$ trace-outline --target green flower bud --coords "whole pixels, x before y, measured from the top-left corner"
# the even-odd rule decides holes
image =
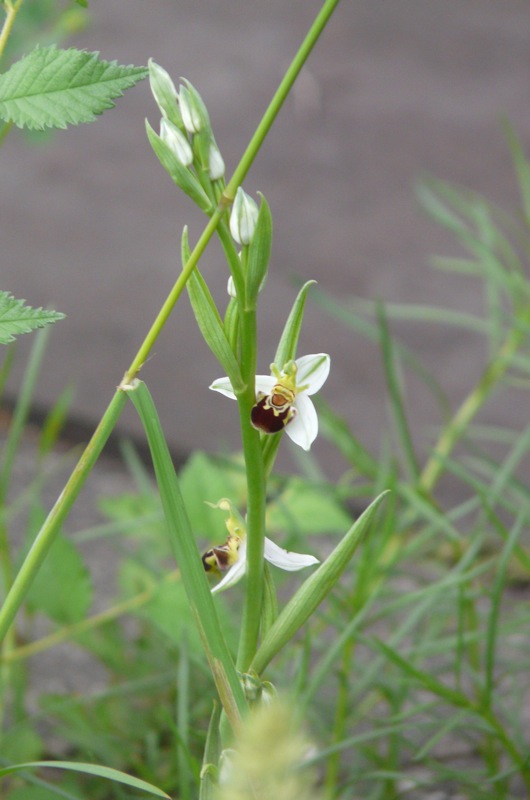
[[[167,118],[179,127],[182,127],[182,122],[177,103],[177,90],[170,76],[167,71],[151,59],[149,59],[149,78],[151,91],[156,102],[163,117]]]
[[[178,100],[184,126],[189,134],[195,134],[202,130],[211,128],[208,113],[205,105],[200,95],[194,87],[186,80],[186,85],[179,86]]]
[[[223,177],[225,173],[225,164],[219,149],[214,140],[212,139],[209,150],[209,176],[212,181],[217,180]]]
[[[240,186],[237,190],[230,217],[230,231],[235,241],[239,244],[244,245],[248,245],[252,238],[256,225],[259,211],[257,205],[253,199],[245,193]]]
[[[167,119],[163,117],[160,124],[160,137],[170,148],[179,161],[186,167],[190,166],[193,161],[193,155],[192,150],[187,138],[177,126]]]

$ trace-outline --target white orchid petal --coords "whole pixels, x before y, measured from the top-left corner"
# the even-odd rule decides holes
[[[272,540],[265,538],[264,553],[265,559],[275,566],[287,571],[297,571],[311,565],[320,563],[314,556],[307,554],[300,554],[287,551],[275,544]]]
[[[303,393],[310,395],[315,394],[322,386],[325,382],[329,374],[330,368],[330,357],[325,353],[307,355],[299,358],[295,361],[297,368],[296,381],[297,385],[303,386],[307,386]]]
[[[267,395],[271,392],[273,388],[276,384],[277,380],[274,376],[268,375],[255,375],[255,389],[256,395],[261,392]]]
[[[236,399],[236,396],[233,390],[231,382],[228,377],[224,377],[214,381],[209,387],[211,390],[216,391],[232,399]]]
[[[285,430],[290,439],[305,450],[309,450],[318,433],[318,419],[316,411],[312,401],[306,394],[301,394],[296,397],[294,405],[297,412],[293,420],[286,425]]]
[[[242,540],[239,548],[237,561],[231,566],[222,580],[211,589],[212,594],[223,591],[239,582],[246,572],[246,540]]]

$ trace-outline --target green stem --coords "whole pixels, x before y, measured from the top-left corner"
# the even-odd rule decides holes
[[[23,0],[16,0],[16,2],[5,2],[6,16],[0,34],[0,60],[3,54],[13,25],[18,12],[22,4]]]
[[[180,578],[180,570],[175,570],[163,576],[155,585],[98,613],[84,619],[79,622],[63,627],[34,641],[17,647],[6,654],[0,657],[0,664],[4,662],[10,663],[30,658],[41,652],[45,651],[88,631],[96,629],[109,622],[119,618],[140,608],[151,601],[162,585],[176,583]]]
[[[87,477],[98,458],[127,401],[127,394],[118,390],[113,398],[74,470],[36,538],[19,571],[0,611],[0,642],[4,638],[37,572],[76,499]]]
[[[266,483],[263,462],[263,457],[259,432],[251,426],[251,413],[255,400],[255,381],[257,354],[257,327],[255,310],[245,310],[240,304],[241,342],[241,370],[246,389],[238,398],[243,450],[246,470],[247,490],[247,576],[237,663],[237,668],[241,671],[247,670],[257,650],[263,593]]]
[[[508,368],[514,356],[526,335],[525,326],[522,324],[512,330],[499,350],[495,358],[488,366],[475,386],[441,434],[434,448],[433,453],[423,469],[419,481],[419,488],[428,494],[432,492],[443,472],[445,466],[444,462],[451,452],[471,421],[480,409],[491,392]]]
[[[126,385],[133,380],[145,362],[194,268],[253,162],[285,99],[288,95],[297,76],[335,8],[340,0],[326,0],[275,94],[221,198],[219,205],[210,219],[183,269],[125,375],[123,381]],[[28,590],[60,527],[66,518],[77,496],[104,446],[126,403],[126,394],[117,390],[84,453],[38,535],[32,548],[20,570],[0,612],[0,642],[4,638]],[[16,5],[7,7],[15,14],[23,0],[18,0]],[[248,452],[258,449],[252,444]]]
[[[282,80],[260,123],[232,177],[226,187],[223,194],[231,203],[234,199],[237,189],[242,183],[273,123],[292,87],[299,73],[330,18],[340,0],[326,0]]]

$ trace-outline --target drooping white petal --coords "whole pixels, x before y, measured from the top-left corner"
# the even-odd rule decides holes
[[[305,394],[311,395],[317,392],[325,382],[329,374],[330,368],[330,357],[325,353],[307,355],[299,358],[295,362],[297,367],[296,380],[297,386],[308,386],[304,391]]]
[[[243,539],[239,547],[237,561],[231,566],[222,580],[211,589],[212,594],[225,590],[241,580],[246,571],[246,539]]]
[[[265,537],[264,552],[265,559],[275,566],[287,571],[297,571],[311,565],[320,563],[314,556],[307,554],[300,554],[287,551],[277,545],[271,540]]]
[[[277,384],[277,380],[274,376],[268,375],[256,375],[255,380],[255,390],[256,396],[261,393],[269,395],[273,388]]]
[[[236,396],[233,390],[231,382],[228,377],[224,377],[214,381],[209,387],[211,390],[216,391],[232,399],[236,399]]]
[[[294,405],[297,412],[293,420],[286,425],[285,430],[290,439],[305,450],[309,450],[318,433],[318,417],[313,403],[306,393],[297,395]]]

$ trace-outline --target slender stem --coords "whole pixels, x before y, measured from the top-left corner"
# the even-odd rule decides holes
[[[285,99],[288,95],[297,76],[337,5],[340,0],[326,0],[280,84],[222,196],[218,207],[207,224],[188,261],[167,298],[124,377],[123,383],[130,383],[145,362],[194,268],[253,162]],[[17,576],[0,612],[0,642],[5,635],[60,527],[64,521],[116,423],[126,403],[126,393],[117,390],[78,464],[45,522]],[[17,4],[9,7],[17,11],[22,1],[17,0]]]
[[[213,214],[200,237],[188,260],[169,294],[163,304],[157,316],[131,364],[124,377],[123,383],[129,383],[134,379],[145,362],[183,290],[190,276],[205,250],[227,207],[220,205]]]
[[[241,185],[273,123],[292,87],[299,73],[330,18],[340,0],[326,0],[282,80],[243,156],[223,193],[230,203],[233,201],[237,188]]]
[[[22,4],[23,0],[16,0],[16,2],[5,2],[6,15],[2,29],[0,32],[0,60],[2,56],[13,25],[18,12]]]
[[[38,570],[76,499],[87,477],[98,458],[127,401],[125,392],[117,391],[113,398],[74,470],[36,538],[17,575],[0,611],[0,641],[2,641],[12,622]]]
[[[513,357],[527,334],[522,323],[510,332],[494,359],[488,366],[473,389],[461,405],[451,420],[442,432],[434,448],[433,453],[423,469],[419,481],[419,488],[427,493],[431,493],[444,470],[444,461],[450,453],[495,386],[507,370]]]
[[[174,570],[166,575],[158,582],[151,587],[98,613],[84,619],[76,623],[62,627],[55,631],[27,644],[22,645],[1,656],[0,663],[5,662],[9,663],[29,658],[39,653],[47,650],[78,635],[97,628],[147,604],[160,589],[161,585],[178,582],[180,575],[180,570]]]

